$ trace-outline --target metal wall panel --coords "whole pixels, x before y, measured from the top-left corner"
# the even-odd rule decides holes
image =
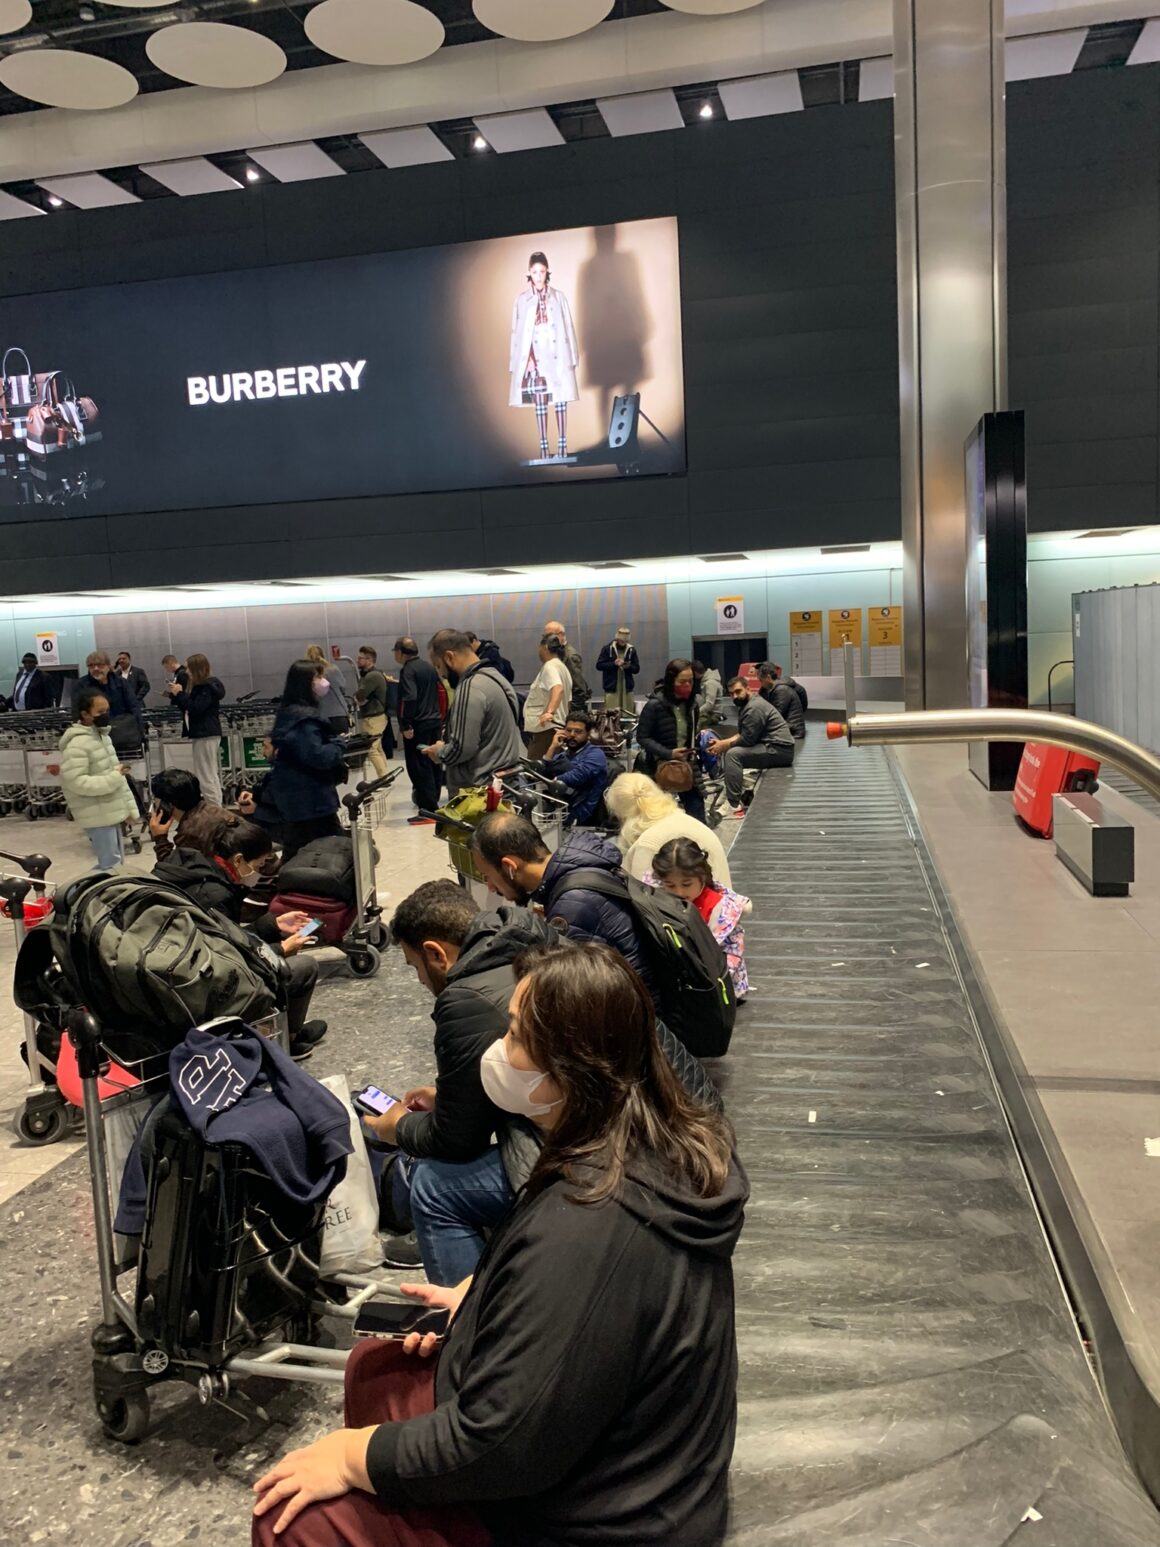
[[[1073,600],[1073,645],[1075,665],[1076,712],[1079,717],[1100,724],[1152,750],[1160,752],[1160,584],[1079,593]]]

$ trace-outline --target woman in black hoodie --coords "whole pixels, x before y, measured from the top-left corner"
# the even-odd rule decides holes
[[[485,1052],[480,1070],[491,1101],[538,1124],[546,1142],[530,1181],[492,1238],[473,1278],[452,1289],[410,1286],[406,1292],[454,1316],[434,1374],[433,1410],[421,1411],[405,1356],[434,1351],[431,1336],[397,1345],[368,1340],[354,1351],[347,1372],[347,1428],[291,1454],[258,1482],[254,1542],[337,1547],[392,1547],[421,1523],[428,1543],[478,1547],[710,1547],[724,1540],[727,1518],[727,1476],[735,1432],[737,1371],[731,1255],[742,1225],[747,1188],[725,1119],[688,1096],[658,1046],[652,1002],[636,974],[606,946],[563,947],[520,959],[508,1035]]]

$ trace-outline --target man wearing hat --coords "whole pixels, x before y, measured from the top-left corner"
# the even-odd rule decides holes
[[[637,652],[631,641],[631,629],[622,625],[616,632],[615,638],[603,647],[595,666],[602,674],[606,708],[616,707],[631,713],[636,712],[633,692],[636,676],[640,670]]]

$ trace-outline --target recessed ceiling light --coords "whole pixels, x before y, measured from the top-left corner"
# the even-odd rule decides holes
[[[699,116],[703,119],[711,119],[714,115],[714,110],[712,104],[707,101],[701,107],[699,111]]]
[[[54,195],[49,195],[48,202],[52,208],[60,208],[63,204],[63,200]]]
[[[260,173],[253,167],[246,168],[246,180],[251,183],[255,183],[259,181]]]
[[[488,143],[483,136],[477,134],[472,143],[472,148],[477,151],[483,151],[488,149]]]

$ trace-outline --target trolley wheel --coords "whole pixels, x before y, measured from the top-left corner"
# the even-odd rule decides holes
[[[388,944],[388,936],[386,928],[381,921],[376,921],[371,928],[369,938],[372,945],[379,950],[385,949]]]
[[[30,1111],[26,1108],[19,1108],[13,1117],[12,1126],[17,1136],[28,1145],[41,1146],[57,1142],[65,1136],[70,1126],[69,1110],[63,1104],[40,1111]]]
[[[32,808],[30,807],[25,811],[26,819],[31,822],[37,820],[37,812]]]
[[[136,1389],[98,1403],[98,1413],[105,1432],[112,1438],[126,1444],[137,1443],[147,1434],[150,1420],[150,1407],[148,1393],[145,1389]]]
[[[349,970],[353,976],[360,978],[370,978],[376,975],[380,968],[382,959],[380,951],[372,945],[368,945],[362,950],[349,956],[348,961]]]
[[[139,855],[142,851],[142,845],[140,837],[135,834],[130,837],[130,845],[133,853]]]

